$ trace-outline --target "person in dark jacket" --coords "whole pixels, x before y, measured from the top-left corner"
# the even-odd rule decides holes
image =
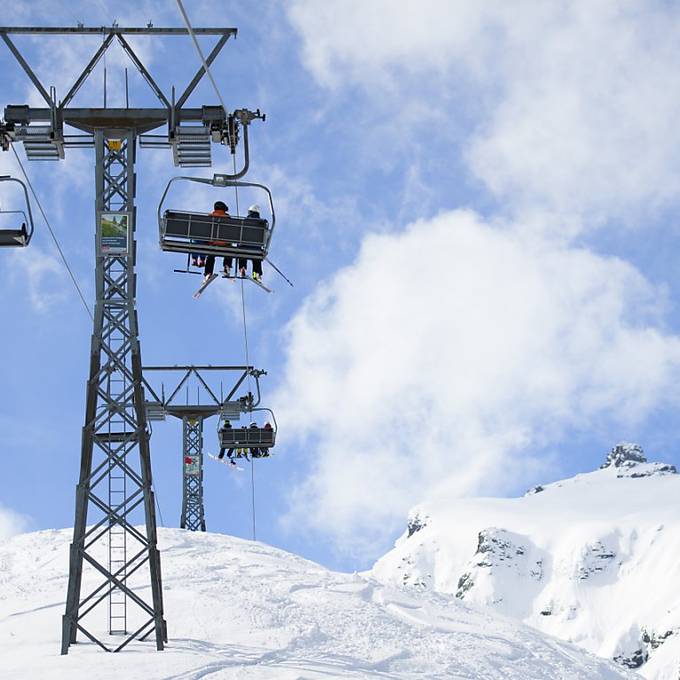
[[[229,447],[228,451],[226,446],[221,445],[220,451],[218,455],[218,459],[223,460],[226,451],[229,461],[233,464],[235,464],[232,459],[234,451],[234,449]],[[220,443],[222,442],[222,438],[221,434],[226,430],[230,430],[232,428],[231,424],[229,420],[225,420],[222,426],[219,431],[220,433]]]
[[[270,456],[269,449],[270,448],[261,448],[260,451],[260,457],[268,457]],[[273,430],[272,426],[269,422],[265,422],[263,429],[267,434]]]
[[[261,457],[261,449],[258,447],[251,447],[249,450],[252,458],[257,458]],[[250,425],[250,430],[256,430],[255,435],[259,429],[259,428],[256,422],[252,422]]]
[[[263,275],[262,264],[262,259],[251,259],[252,267],[252,278],[257,281],[261,280]],[[261,220],[261,210],[259,204],[252,204],[248,210],[247,218],[256,219]]]

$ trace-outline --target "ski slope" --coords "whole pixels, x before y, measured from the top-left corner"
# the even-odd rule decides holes
[[[162,556],[165,608],[170,640],[165,652],[154,652],[152,643],[135,643],[119,654],[106,654],[90,643],[76,644],[65,658],[59,655],[61,622],[66,586],[67,554],[70,530],[46,531],[16,536],[0,546],[0,678],[81,679],[237,679],[279,680],[335,678],[517,679],[609,680],[638,677],[605,661],[507,618],[466,605],[451,596],[428,593],[408,593],[360,575],[331,572],[318,565],[266,545],[219,535],[164,529],[158,531]],[[99,632],[105,627],[106,608],[101,609]]]
[[[615,659],[622,667],[637,668],[642,675],[653,680],[678,680],[680,665],[680,505],[680,477],[670,465],[647,462],[639,446],[624,443],[611,451],[602,469],[533,489],[522,498],[440,499],[424,503],[412,511],[407,532],[398,540],[394,549],[376,563],[371,574],[382,583],[411,590],[455,595],[461,602],[486,606],[609,659]]]

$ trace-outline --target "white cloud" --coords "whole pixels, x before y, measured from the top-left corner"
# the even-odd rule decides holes
[[[24,532],[28,530],[29,522],[28,518],[0,505],[0,541],[4,541],[17,534]]]
[[[302,36],[304,62],[320,83],[334,89],[358,84],[368,91],[372,107],[391,108],[393,118],[407,116],[409,109],[425,100],[433,110],[447,110],[451,128],[472,112],[472,124],[463,143],[469,170],[517,214],[538,208],[574,216],[595,225],[611,217],[632,220],[641,212],[679,200],[680,156],[674,152],[680,142],[680,130],[676,123],[680,94],[676,64],[680,56],[675,27],[680,19],[680,9],[665,3],[648,3],[644,7],[611,1],[542,4],[489,2],[475,3],[434,0],[395,3],[388,0],[318,2],[298,0],[289,9],[290,20]],[[422,152],[426,156],[448,132],[447,126],[424,124]],[[461,152],[451,146],[450,154]]]
[[[324,86],[337,87],[346,82],[356,82],[373,87],[387,84],[396,85],[397,74],[389,69],[396,67],[409,73],[421,75],[432,71],[447,72],[454,68],[456,60],[464,58],[469,68],[486,47],[497,20],[504,23],[509,12],[498,2],[476,3],[445,0],[407,0],[398,4],[387,0],[332,0],[320,4],[311,0],[297,0],[289,5],[289,17],[303,37],[303,57],[307,66]]]
[[[53,309],[55,305],[63,303],[71,293],[69,289],[71,283],[60,259],[40,250],[33,241],[29,249],[13,250],[9,255],[11,269],[8,269],[8,277],[14,284],[24,286],[28,292],[28,297],[33,309],[41,313],[46,313]]]
[[[454,211],[412,224],[401,235],[368,235],[356,263],[339,272],[310,298],[290,323],[285,382],[275,401],[279,419],[290,432],[318,437],[311,475],[295,490],[290,518],[296,525],[326,530],[341,547],[357,550],[374,549],[373,541],[384,539],[412,505],[443,487],[449,495],[508,490],[534,461],[526,453],[556,442],[567,427],[584,428],[606,418],[640,420],[664,399],[675,399],[680,359],[680,339],[662,332],[663,296],[627,263],[547,240],[523,229],[487,223],[470,211]]]
[[[375,128],[380,144],[367,134],[365,156],[389,148],[384,137],[391,134],[394,147],[409,149],[402,172],[420,192],[419,167],[443,156],[464,157],[467,183],[478,178],[498,201],[498,217],[485,222],[473,212],[446,213],[392,236],[367,236],[357,261],[318,289],[290,323],[286,381],[278,397],[285,425],[319,439],[312,474],[295,489],[290,520],[301,526],[329,529],[338,545],[361,550],[387,535],[411,505],[441,488],[456,494],[507,490],[535,459],[569,428],[588,428],[604,418],[640,422],[665,399],[674,400],[680,357],[680,339],[663,331],[665,297],[628,264],[572,245],[578,232],[612,221],[643,225],[656,211],[679,203],[680,133],[676,124],[680,95],[675,68],[680,52],[674,35],[680,12],[665,3],[648,3],[644,8],[615,2],[552,4],[422,0],[418,2],[296,0],[288,9],[289,18],[301,37],[303,62],[331,97],[355,107],[363,122],[383,114]]]

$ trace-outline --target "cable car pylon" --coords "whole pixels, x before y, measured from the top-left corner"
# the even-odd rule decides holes
[[[146,409],[148,419],[152,421],[163,421],[170,417],[182,420],[182,455],[183,489],[180,528],[192,531],[206,531],[206,522],[203,498],[204,464],[204,425],[206,420],[217,415],[220,422],[237,422],[243,414],[249,414],[252,422],[253,412],[268,411],[275,423],[273,414],[270,410],[261,408],[260,379],[267,372],[248,365],[226,366],[167,365],[163,366],[147,366],[143,367],[145,391],[147,395]],[[275,434],[257,436],[260,430],[249,429],[246,434],[232,441],[222,437],[222,428],[218,426],[219,446],[229,447],[263,446],[263,440],[271,447],[274,443]],[[255,381],[256,394],[249,393],[235,399],[238,392],[251,378]],[[214,389],[209,385],[219,378],[220,390]],[[197,391],[192,390],[190,399],[190,380]],[[245,428],[233,430],[238,434]],[[228,391],[223,395],[225,383]]]
[[[222,106],[189,107],[185,104],[229,38],[237,34],[234,28],[195,28],[194,34],[216,36],[218,41],[178,99],[164,94],[124,36],[187,36],[182,28],[126,28],[115,25],[106,27],[0,27],[0,36],[40,95],[46,106],[7,105],[0,123],[0,146],[4,151],[21,142],[29,160],[59,161],[69,147],[91,147],[95,149],[96,239],[96,299],[92,337],[73,539],[70,549],[69,580],[62,630],[61,652],[66,655],[79,634],[108,651],[120,651],[133,641],[152,637],[159,651],[167,641],[149,445],[149,430],[145,404],[136,302],[136,243],[135,164],[137,147],[170,146],[176,166],[211,166],[211,142],[221,143],[235,154],[240,132],[261,114],[241,109],[228,114]],[[57,99],[55,88],[45,88],[9,36],[101,36],[102,42],[62,100]],[[73,107],[72,101],[115,39],[159,100],[157,108]],[[101,633],[92,612],[108,604],[108,631]],[[164,140],[150,132],[167,125]],[[64,134],[67,126],[78,131],[74,134]]]

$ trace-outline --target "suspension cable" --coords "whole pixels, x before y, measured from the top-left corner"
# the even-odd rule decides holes
[[[159,500],[157,492],[157,488],[154,493],[155,500],[157,509],[159,514],[160,522],[161,526],[163,527],[165,526],[163,517]]]
[[[91,320],[94,320],[93,315],[87,303],[80,287],[71,269],[59,242],[58,238],[53,230],[35,190],[16,150],[12,145],[12,150],[24,177],[31,191],[33,197],[38,207],[57,249],[63,263],[69,274],[75,288],[85,309]]]
[[[247,368],[250,366],[249,357],[249,348],[247,328],[246,312],[244,286],[244,282],[241,278],[241,292],[242,312],[244,336],[245,359]],[[253,540],[256,540],[256,517],[255,494],[254,467],[254,462],[251,452],[251,502],[252,524],[252,530]],[[249,371],[247,378],[248,384],[248,392],[252,395],[251,382],[251,376]],[[252,418],[252,410],[251,415]]]
[[[159,516],[160,521],[160,525],[164,527],[165,526],[163,517],[159,500],[158,489],[156,485],[154,485],[154,497],[155,503]]]
[[[182,0],[176,0],[178,8],[182,16],[183,20],[192,40],[203,65],[205,72],[208,76],[218,97],[223,109],[226,111],[226,107],[223,99],[211,72],[199,44],[192,27],[188,16],[183,5]]]
[[[204,56],[192,27],[188,16],[183,5],[182,0],[176,0],[177,5],[187,29],[207,75],[224,110],[226,111],[226,106],[219,89]],[[241,294],[244,340],[246,366],[250,367],[246,314],[244,285],[243,279],[241,280]],[[252,523],[252,532],[253,540],[256,540],[256,519],[254,465],[252,455],[251,456],[251,501]],[[235,186],[236,214],[239,215],[239,207],[238,188]],[[247,380],[249,394],[252,394],[250,372],[248,372]],[[234,164],[234,175],[236,171],[236,160],[234,156],[233,162]]]
[[[159,515],[160,521],[161,526],[164,526],[164,522],[160,505],[159,501],[158,490],[156,486],[154,489],[154,495],[155,505]],[[148,422],[149,438],[151,438],[153,433],[153,428],[150,421]]]

